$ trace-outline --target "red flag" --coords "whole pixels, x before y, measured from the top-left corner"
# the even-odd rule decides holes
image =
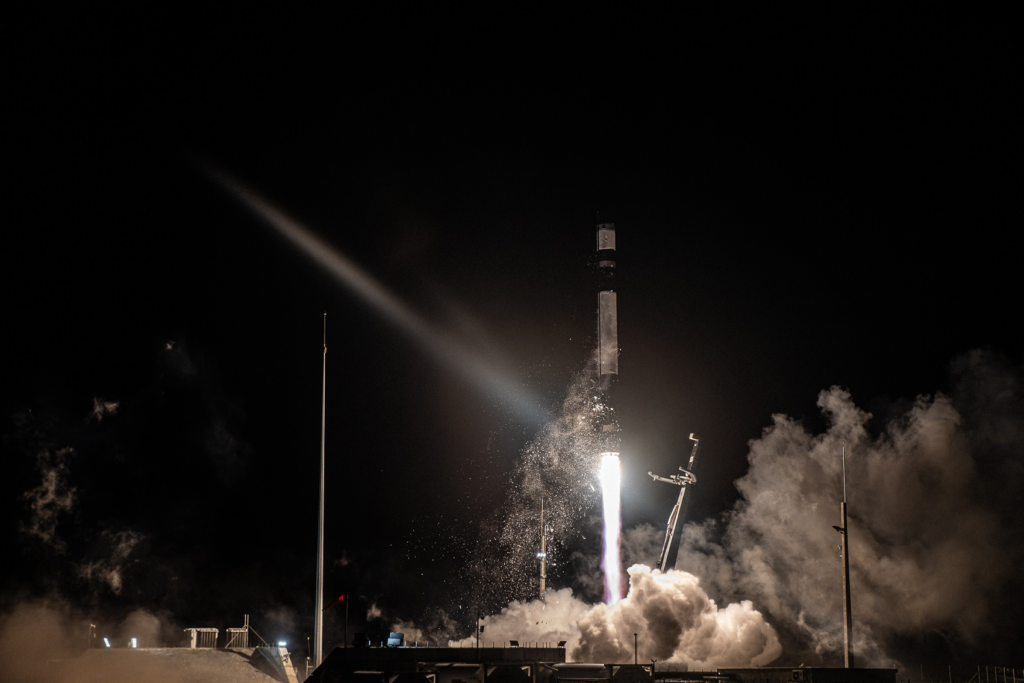
[[[342,602],[344,602],[345,598],[345,594],[342,594],[328,605],[323,608],[322,612],[325,612],[334,606]]]

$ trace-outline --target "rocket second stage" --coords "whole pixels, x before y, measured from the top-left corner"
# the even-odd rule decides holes
[[[598,337],[597,356],[598,374],[602,388],[607,392],[613,378],[618,375],[617,308],[617,301],[614,286],[616,271],[616,236],[614,223],[602,223],[597,225],[597,262],[599,278],[598,313]]]
[[[616,233],[614,223],[599,223],[597,227],[596,259],[598,299],[597,322],[597,345],[595,350],[596,384],[598,391],[595,419],[594,423],[601,446],[601,452],[618,453],[618,425],[610,399],[611,387],[618,374],[617,299],[615,284],[617,278],[616,247]]]

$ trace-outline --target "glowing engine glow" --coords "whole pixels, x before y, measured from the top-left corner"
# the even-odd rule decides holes
[[[604,601],[610,605],[617,603],[622,597],[622,583],[620,549],[621,521],[620,494],[620,462],[618,453],[602,453],[600,476],[602,489],[604,520],[602,567],[605,575]]]

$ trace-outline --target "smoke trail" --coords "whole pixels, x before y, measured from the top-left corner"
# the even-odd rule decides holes
[[[602,453],[600,477],[602,487],[603,507],[603,545],[602,566],[605,577],[604,600],[606,604],[613,605],[622,599],[620,546],[621,526],[620,484],[621,480],[620,460],[617,453]]]
[[[1020,372],[992,354],[975,352],[953,363],[957,382],[953,395],[924,396],[894,412],[872,436],[870,415],[855,405],[849,393],[836,387],[820,393],[818,404],[831,423],[824,434],[811,434],[801,423],[780,414],[750,446],[748,473],[736,483],[743,497],[722,522],[686,525],[678,564],[702,578],[713,593],[725,599],[750,598],[765,609],[783,633],[789,660],[834,664],[842,655],[841,565],[835,531],[841,494],[841,442],[848,445],[851,577],[855,643],[859,665],[888,664],[901,656],[900,642],[940,632],[959,650],[984,641],[988,651],[1002,646],[1009,655],[1021,628],[1012,611],[1001,607],[1007,599],[1024,594],[1019,568],[1024,557],[1024,543],[1015,522],[1015,508],[1024,492],[1024,399]]]

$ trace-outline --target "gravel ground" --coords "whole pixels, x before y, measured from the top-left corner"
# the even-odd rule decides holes
[[[276,680],[260,671],[250,664],[250,650],[174,649],[90,649],[71,659],[49,663],[47,674],[37,680],[56,681],[63,683],[270,683]]]

